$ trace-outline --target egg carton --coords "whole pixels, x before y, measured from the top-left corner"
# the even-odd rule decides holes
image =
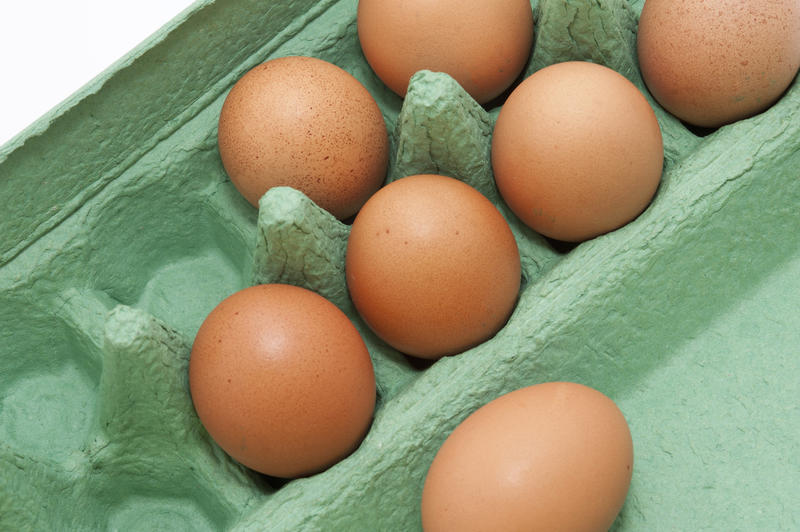
[[[632,223],[574,247],[547,240],[522,225],[497,196],[489,159],[492,130],[503,99],[480,107],[448,75],[424,71],[415,75],[405,101],[392,94],[371,72],[358,46],[355,0],[298,0],[291,2],[200,1],[0,150],[0,530],[418,530],[420,497],[427,469],[444,438],[470,413],[501,394],[539,382],[565,380],[590,385],[614,399],[629,420],[636,461],[630,492],[612,530],[791,530],[800,526],[800,408],[800,90],[797,80],[771,110],[711,132],[688,129],[651,99],[664,135],[664,176],[651,206]],[[271,189],[255,209],[239,196],[223,170],[216,145],[216,123],[227,91],[247,70],[269,58],[306,54],[335,63],[356,76],[376,98],[391,134],[390,180],[416,173],[438,173],[462,179],[486,194],[508,219],[520,249],[524,279],[515,311],[496,336],[460,355],[425,363],[409,359],[377,339],[355,313],[344,282],[344,255],[349,229],[292,188]],[[192,340],[204,317],[224,297],[248,285],[279,281],[308,287],[331,299],[354,321],[368,345],[376,373],[378,401],[371,429],[355,453],[320,474],[290,481],[266,477],[237,465],[210,439],[195,415],[188,391],[187,366]],[[535,0],[535,46],[523,77],[555,61],[583,60],[605,64],[626,76],[648,96],[637,66],[634,38],[642,1]]]

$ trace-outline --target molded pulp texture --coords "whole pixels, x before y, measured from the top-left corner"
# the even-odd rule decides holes
[[[527,230],[501,202],[494,186],[488,155],[498,105],[478,106],[448,75],[418,72],[404,102],[381,84],[362,57],[356,33],[356,0],[199,2],[75,95],[0,150],[0,530],[22,530],[415,530],[420,528],[419,501],[426,471],[440,445],[461,419],[500,394],[541,381],[569,380],[592,386],[614,399],[628,418],[635,445],[634,479],[615,531],[800,529],[800,284],[800,88],[796,81],[773,109],[699,137],[653,103],[665,138],[665,172],[654,202],[640,217],[620,230],[566,249]],[[490,198],[508,218],[521,250],[524,282],[512,319],[495,337],[465,353],[420,369],[372,335],[355,313],[344,283],[344,252],[349,229],[294,190],[280,187],[263,196],[258,212],[237,194],[223,170],[216,147],[216,123],[226,92],[245,71],[268,58],[295,54],[317,56],[347,69],[372,92],[383,112],[393,140],[389,180],[415,173],[440,173],[466,180]],[[376,370],[379,398],[372,430],[355,453],[321,474],[284,483],[251,473],[226,457],[197,421],[187,389],[187,362],[192,339],[204,317],[226,295],[257,282],[287,282],[312,288],[331,299],[352,318],[366,339]],[[642,1],[544,0],[535,3],[536,39],[526,75],[557,61],[588,60],[611,66],[644,90],[635,55],[635,32]]]

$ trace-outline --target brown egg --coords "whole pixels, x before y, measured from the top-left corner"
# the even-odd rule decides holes
[[[546,236],[563,241],[580,242],[618,228],[634,219],[648,206],[659,184],[663,166],[663,147],[660,129],[653,110],[639,90],[622,75],[604,66],[586,62],[566,62],[549,66],[536,72],[516,87],[501,110],[493,134],[491,159],[497,186],[503,198],[516,215],[528,226]]]
[[[226,98],[219,118],[218,141],[223,165],[232,182],[247,200],[255,206],[266,191],[274,186],[290,186],[303,192],[316,203],[341,220],[353,215],[373,192],[383,184],[388,164],[388,134],[380,109],[368,91],[351,75],[337,66],[319,59],[293,56],[271,60],[252,69],[236,83]]]
[[[422,524],[426,532],[449,531],[538,531],[603,532],[608,530],[624,503],[631,479],[633,463],[633,445],[626,420],[612,400],[596,390],[579,384],[561,382],[535,385],[506,394],[478,409],[458,426],[442,445],[428,471],[422,495]]]
[[[276,477],[300,477],[320,471],[345,457],[359,445],[371,422],[375,400],[375,380],[371,361],[366,346],[352,323],[335,305],[314,292],[292,285],[270,284],[251,287],[229,296],[211,312],[199,329],[192,348],[189,369],[191,396],[199,418],[211,436],[230,456],[251,469]]]
[[[461,352],[491,337],[505,324],[515,304],[521,277],[520,257],[514,237],[506,221],[493,204],[475,189],[456,179],[435,175],[418,175],[400,179],[382,188],[365,204],[353,223],[346,254],[346,279],[353,302],[369,327],[382,339],[403,353],[424,358],[435,358]]]
[[[401,96],[405,95],[410,77],[417,71],[425,69],[450,74],[478,103],[484,103],[497,96],[509,87],[522,70],[530,54],[533,40],[533,17],[530,0],[441,0],[434,2],[427,0],[360,0],[358,4],[357,21],[359,38],[365,57],[379,78],[392,90]]]
[[[795,76],[800,66],[800,2],[796,0],[647,0],[642,10],[637,37],[638,56],[643,77],[654,98],[667,110],[678,118],[698,126],[715,127],[754,115],[766,109],[780,97]]]

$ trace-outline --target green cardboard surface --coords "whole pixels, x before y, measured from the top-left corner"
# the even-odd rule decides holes
[[[355,24],[356,0],[302,0],[289,3],[234,0],[200,2],[0,150],[0,530],[420,530],[419,501],[426,470],[445,437],[471,412],[502,393],[540,382],[565,379],[590,385],[614,399],[630,422],[636,459],[629,496],[613,530],[800,530],[800,155],[800,89],[797,79],[778,103],[764,113],[699,137],[653,102],[665,140],[665,170],[654,202],[639,218],[621,229],[567,249],[538,236],[515,219],[495,191],[488,156],[498,105],[479,106],[446,74],[418,72],[404,102],[380,83],[360,53]],[[349,229],[294,190],[280,187],[263,196],[258,211],[238,195],[223,170],[216,147],[216,122],[227,91],[246,70],[271,57],[306,54],[333,62],[355,75],[378,101],[390,132],[392,151],[388,180],[431,171],[463,179],[490,198],[508,219],[520,247],[524,281],[516,309],[506,326],[492,339],[460,355],[420,368],[376,338],[356,315],[344,283],[344,253]],[[320,291],[348,314],[365,337],[376,369],[378,403],[371,431],[354,454],[317,476],[284,482],[251,473],[228,458],[205,433],[190,403],[186,370],[192,338],[208,312],[229,293],[260,282],[290,282]],[[539,0],[535,5],[536,39],[526,74],[560,60],[590,60],[616,68],[645,92],[635,57],[636,21],[643,2]]]

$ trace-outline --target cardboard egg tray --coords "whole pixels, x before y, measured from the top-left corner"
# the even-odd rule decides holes
[[[762,114],[709,132],[691,131],[653,102],[664,136],[665,165],[662,183],[649,209],[626,227],[575,246],[561,246],[528,230],[505,208],[494,187],[489,160],[491,134],[499,105],[478,106],[448,75],[418,72],[404,102],[383,86],[363,59],[356,34],[356,0],[204,1],[196,4],[0,150],[0,530],[321,530],[408,531],[420,529],[419,503],[426,470],[446,436],[473,410],[505,392],[544,381],[567,380],[590,385],[614,399],[629,421],[635,448],[634,474],[627,500],[613,531],[704,530],[796,530],[800,528],[800,206],[800,88],[796,80],[779,102]],[[284,187],[267,193],[256,210],[238,195],[223,170],[216,145],[217,118],[228,89],[249,69],[271,57],[308,54],[335,63],[356,76],[378,100],[393,142],[388,180],[415,173],[439,173],[463,179],[485,193],[506,215],[520,247],[524,279],[516,309],[505,327],[493,338],[460,355],[420,365],[389,348],[368,331],[354,311],[344,284],[344,253],[349,229],[295,191]],[[368,344],[376,372],[379,399],[370,432],[355,453],[321,474],[289,482],[244,470],[216,446],[198,422],[188,393],[187,364],[192,340],[206,314],[226,296],[250,284],[280,281],[310,287],[331,299],[353,319]],[[615,68],[646,93],[635,57],[636,23],[643,1],[535,0],[536,37],[526,75],[554,62],[585,59]]]

